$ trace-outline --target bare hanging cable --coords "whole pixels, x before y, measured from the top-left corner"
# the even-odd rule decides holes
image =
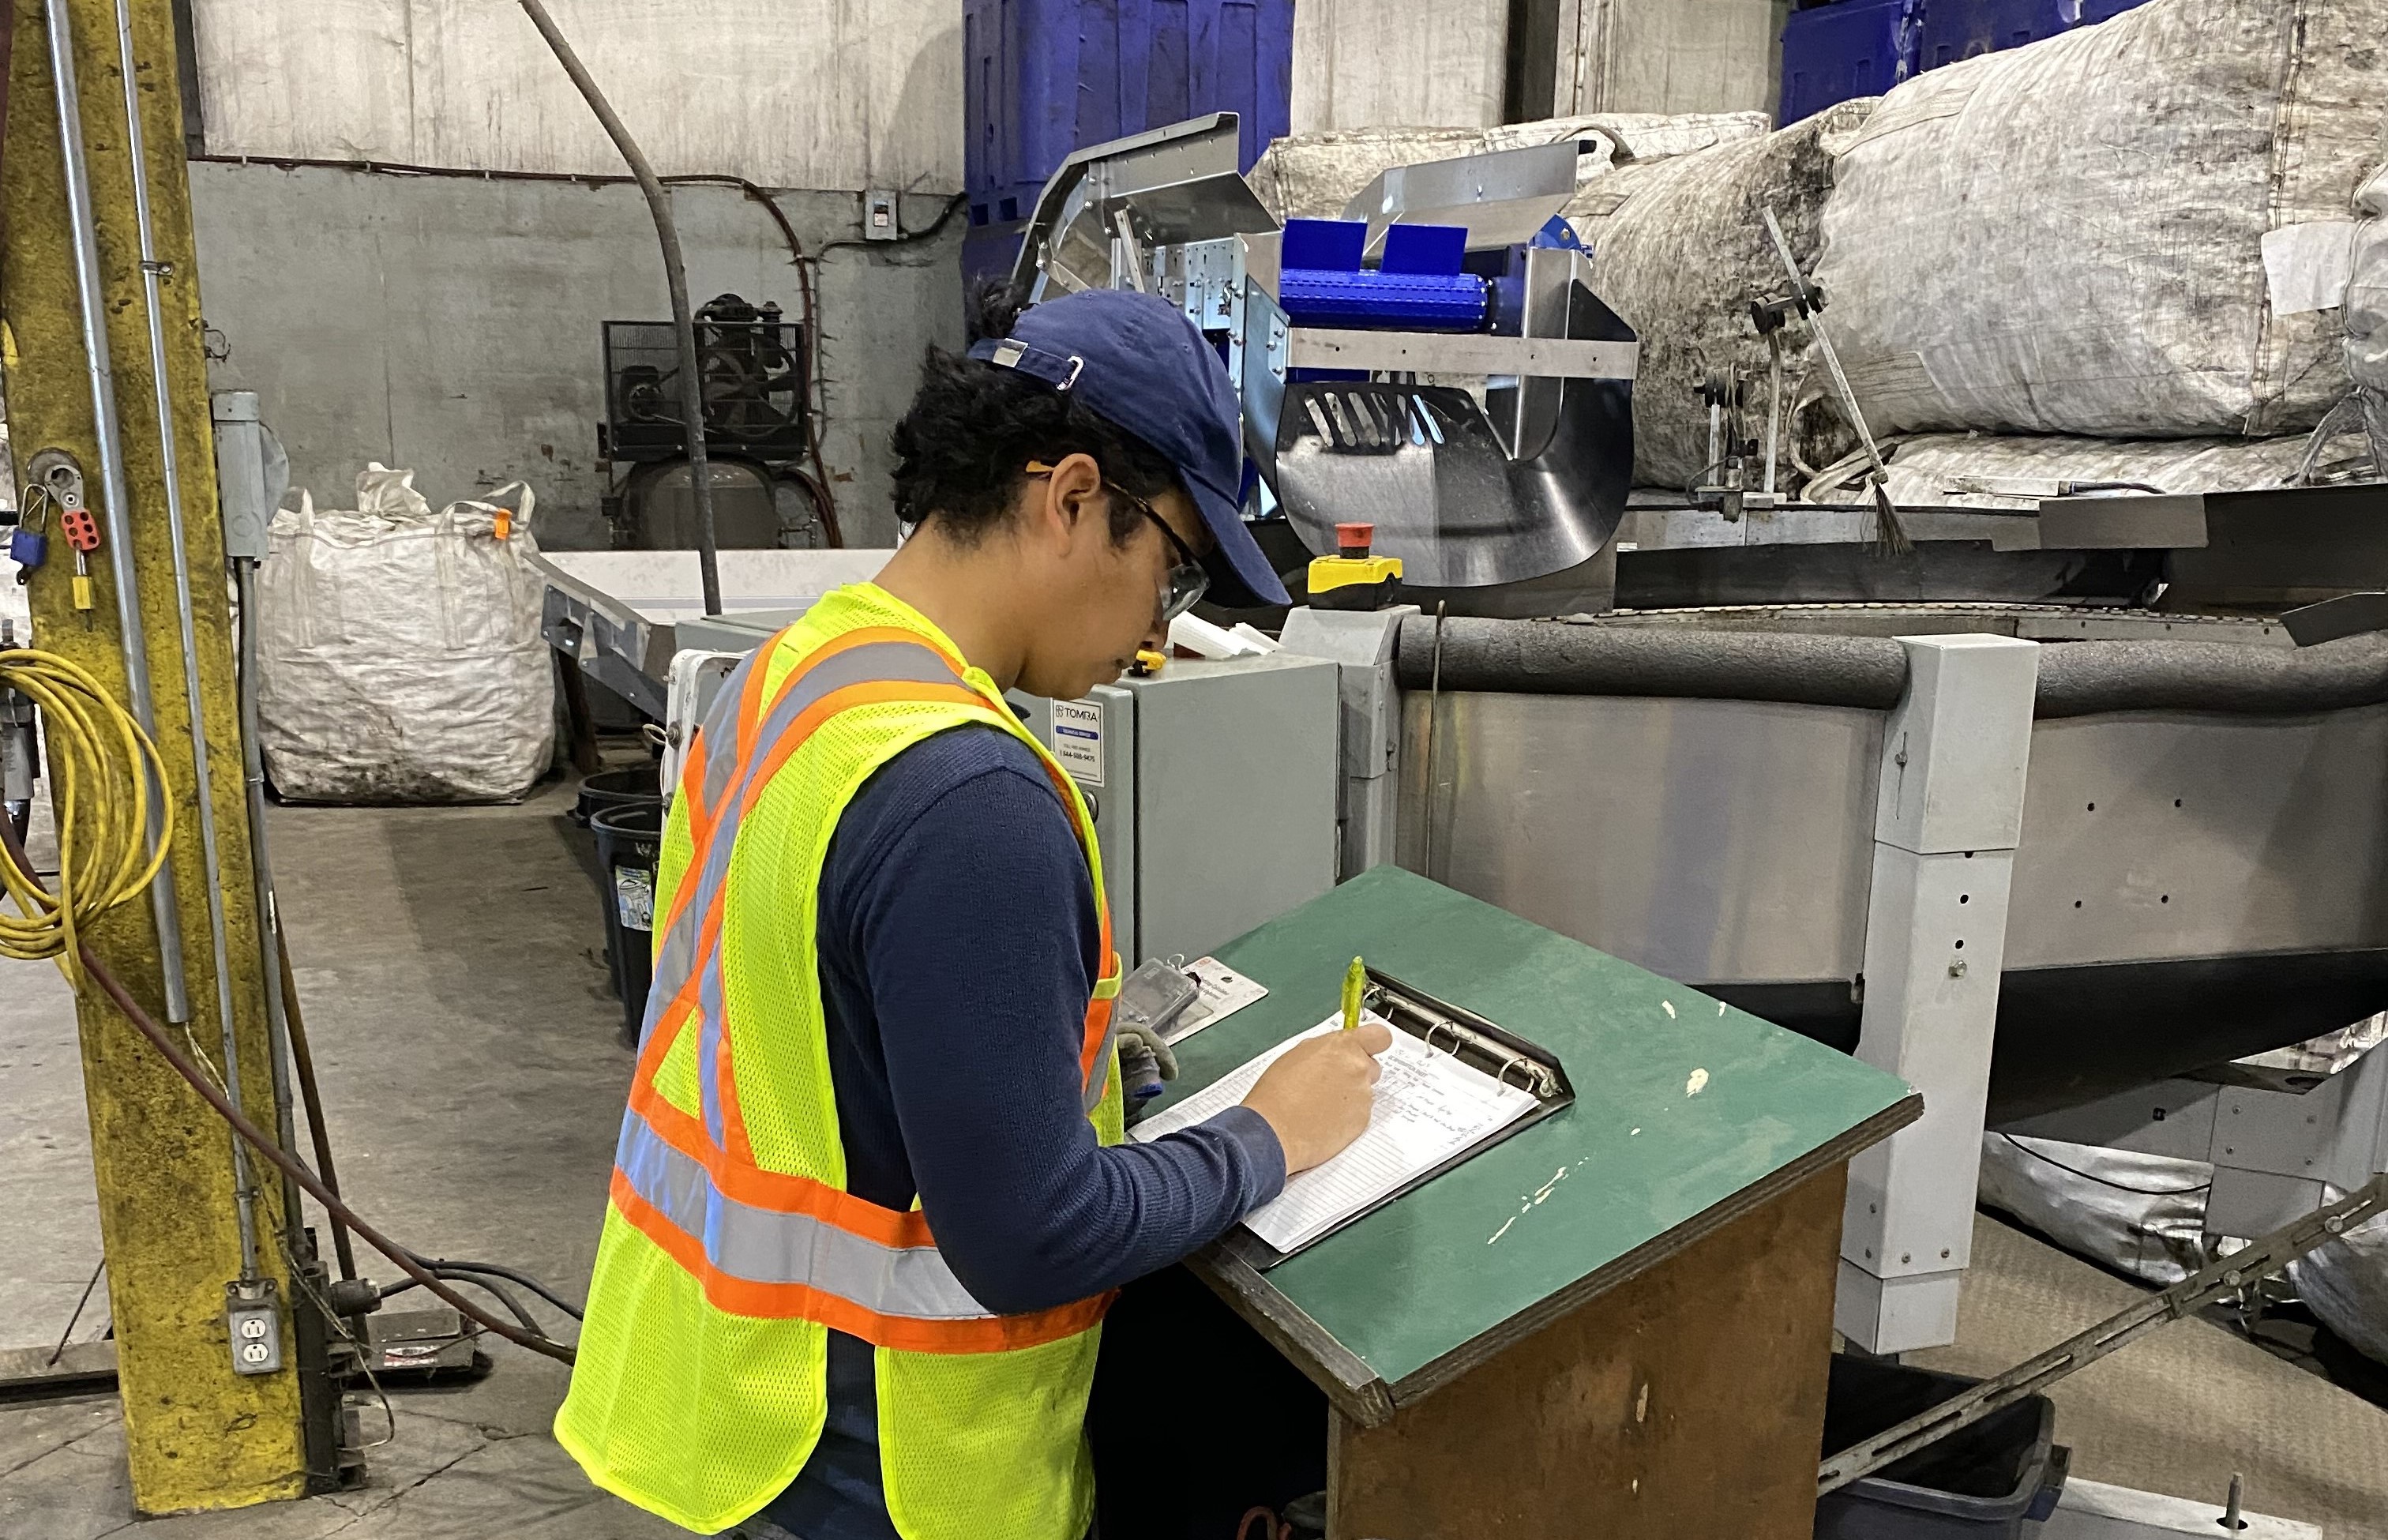
[[[662,250],[679,352],[680,390],[697,521],[698,555],[705,610],[708,616],[722,614],[714,510],[706,453],[702,379],[681,248],[667,193],[645,156],[540,0],[519,1],[610,137],[644,193]]]

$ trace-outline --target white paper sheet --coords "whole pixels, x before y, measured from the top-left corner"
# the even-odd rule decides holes
[[[2353,221],[2316,221],[2285,225],[2264,233],[2260,246],[2270,307],[2276,315],[2334,309],[2343,305],[2353,268],[2356,225]]]
[[[1247,1216],[1246,1227],[1281,1253],[1291,1253],[1411,1180],[1530,1112],[1537,1103],[1528,1091],[1494,1079],[1397,1028],[1384,1055],[1368,1128],[1350,1146],[1328,1162],[1291,1177],[1280,1196]],[[1334,1018],[1274,1047],[1196,1095],[1134,1126],[1130,1136],[1144,1142],[1197,1124],[1240,1101],[1268,1065],[1301,1040],[1340,1029],[1340,1018]]]

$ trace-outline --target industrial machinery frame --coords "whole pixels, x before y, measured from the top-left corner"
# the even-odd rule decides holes
[[[2311,1037],[2388,1006],[2388,922],[2373,880],[2388,858],[2388,635],[2368,633],[2296,650],[2278,623],[2122,617],[2115,630],[2166,629],[2162,638],[2038,643],[2022,636],[1946,635],[1968,612],[1848,612],[1872,627],[1945,634],[1831,636],[1676,625],[1437,619],[1411,610],[1352,616],[1297,610],[1284,643],[1343,666],[1344,874],[1390,859],[1895,1070],[1925,1093],[1927,1118],[1851,1171],[1838,1327],[1861,1347],[1893,1353],[1952,1339],[1983,1129],[2102,1101],[2138,1107],[2146,1086]],[[2388,1165],[2388,1137],[2372,1139],[2355,1093],[2339,1181]],[[1992,617],[2008,629],[2080,635],[2082,620],[2037,611]],[[2276,1217],[2319,1190],[2307,1173],[2255,1213]]]

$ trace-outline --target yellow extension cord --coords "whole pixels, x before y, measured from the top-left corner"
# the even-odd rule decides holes
[[[13,901],[14,911],[0,908],[0,957],[21,960],[56,959],[68,978],[79,986],[78,935],[108,910],[139,897],[166,861],[171,845],[173,814],[171,799],[160,807],[160,834],[154,851],[146,847],[151,774],[165,787],[164,768],[154,745],[133,718],[84,668],[57,655],[32,649],[0,650],[0,684],[28,695],[39,709],[47,745],[60,858],[55,894],[0,855],[0,885]]]

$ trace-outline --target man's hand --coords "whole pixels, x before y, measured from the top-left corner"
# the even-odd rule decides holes
[[[1322,1164],[1340,1152],[1364,1131],[1369,1120],[1374,1085],[1381,1071],[1375,1056],[1391,1047],[1391,1030],[1378,1023],[1365,1023],[1353,1030],[1330,1032],[1300,1043],[1269,1065],[1241,1103],[1261,1114],[1279,1138],[1289,1176]]]

